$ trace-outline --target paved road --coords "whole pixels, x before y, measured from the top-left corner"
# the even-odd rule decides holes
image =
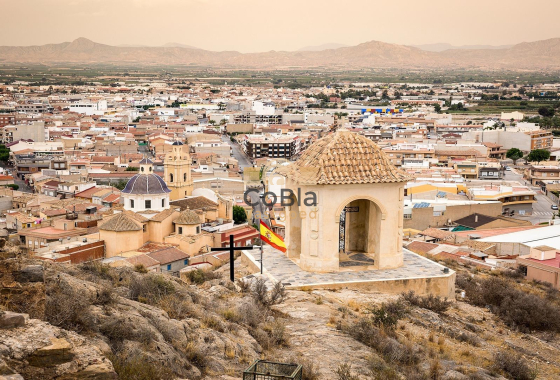
[[[232,153],[233,157],[237,160],[240,168],[251,167],[253,166],[247,156],[241,149],[239,145],[235,143],[233,143],[229,137],[224,135],[223,137],[222,135],[222,142],[226,142],[230,145],[232,149]]]

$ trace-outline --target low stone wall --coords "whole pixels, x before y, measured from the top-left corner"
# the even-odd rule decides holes
[[[290,286],[286,286],[287,289],[297,289],[301,290],[318,289],[327,289],[331,290],[346,289],[353,289],[355,290],[364,289],[376,291],[383,293],[394,294],[398,294],[412,290],[419,295],[426,295],[431,294],[438,296],[445,297],[449,299],[455,299],[455,280],[456,274],[454,272],[441,277],[419,278],[414,278],[398,280],[389,279],[387,280],[352,282],[329,284],[315,284],[307,286],[294,287]]]

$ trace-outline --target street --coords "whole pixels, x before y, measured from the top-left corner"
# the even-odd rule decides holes
[[[230,145],[232,149],[232,153],[233,157],[237,160],[240,168],[251,167],[253,166],[247,156],[241,149],[238,144],[232,142],[229,136],[225,135],[223,136],[222,137],[222,142],[226,142]]]

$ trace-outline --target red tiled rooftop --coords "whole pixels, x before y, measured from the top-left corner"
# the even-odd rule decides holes
[[[526,260],[542,264],[548,266],[556,268],[560,268],[560,253],[556,252],[556,256],[554,259],[544,260],[539,260],[531,258],[525,258]]]
[[[453,232],[456,236],[467,237],[470,235],[477,235],[482,238],[495,236],[505,234],[522,231],[539,228],[543,226],[524,226],[520,227],[512,227],[502,228],[486,229],[465,231]]]

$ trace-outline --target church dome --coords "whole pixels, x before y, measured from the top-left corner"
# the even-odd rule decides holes
[[[341,129],[318,140],[305,150],[297,161],[285,167],[278,168],[277,172],[282,175],[291,179],[299,184],[321,185],[388,183],[397,183],[410,181],[411,177],[393,165],[388,157],[375,142],[357,133],[345,129]]]
[[[145,195],[170,193],[171,191],[167,186],[164,180],[158,175],[151,173],[153,174],[136,174],[130,179],[125,187],[122,191],[123,193],[132,194],[140,194]]]

